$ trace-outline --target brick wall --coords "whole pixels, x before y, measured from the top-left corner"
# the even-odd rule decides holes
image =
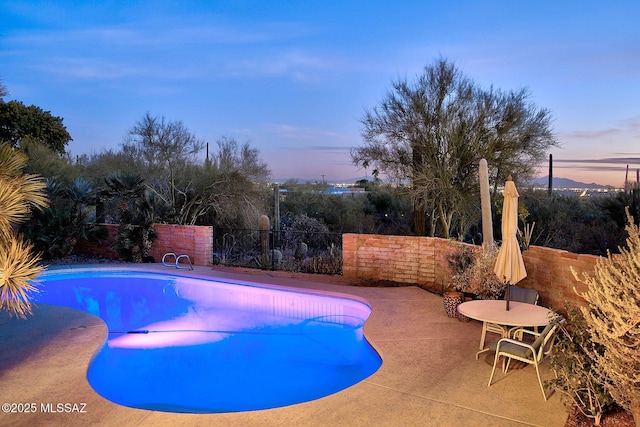
[[[384,280],[406,283],[415,283],[422,285],[434,282],[434,243],[431,239],[413,238],[402,236],[368,235],[358,234],[343,234],[343,276],[367,279]]]
[[[446,258],[447,254],[458,251],[461,244],[478,251],[480,247],[441,238],[352,234],[343,234],[343,276],[352,278],[376,280],[384,280],[415,284],[435,292],[441,292],[451,273]],[[518,286],[536,290],[540,293],[542,305],[562,311],[565,299],[575,305],[581,305],[585,302],[574,291],[574,287],[580,292],[584,292],[586,287],[574,279],[570,269],[572,266],[580,275],[584,272],[592,273],[598,256],[580,255],[565,251],[534,246],[523,253],[524,260],[528,275]]]
[[[192,264],[204,266],[212,265],[213,261],[213,227],[209,226],[191,226],[167,224],[155,224],[154,226],[158,234],[158,238],[153,243],[150,254],[157,260],[161,260],[163,255],[168,252],[173,252],[178,256],[182,254],[186,254],[190,257]]]
[[[152,244],[150,254],[157,262],[161,261],[164,254],[170,252],[174,253],[178,256],[184,254],[188,255],[193,265],[207,266],[212,264],[213,248],[213,229],[209,226],[191,226],[167,224],[154,224],[158,237]],[[119,254],[109,247],[117,235],[117,225],[111,224],[103,224],[107,231],[107,238],[99,243],[83,241],[78,242],[74,252],[82,254],[95,254],[110,259],[119,259]],[[169,261],[174,262],[173,258]]]
[[[120,257],[117,252],[111,248],[111,244],[115,239],[117,235],[117,225],[107,224],[100,225],[105,228],[107,235],[103,241],[99,242],[92,242],[83,240],[79,240],[76,244],[73,252],[77,254],[96,255],[108,259],[119,259]]]
[[[582,293],[587,290],[586,285],[575,280],[571,271],[572,267],[581,277],[584,273],[593,274],[598,256],[571,253],[563,250],[533,246],[523,252],[523,259],[529,276],[519,283],[521,286],[537,290],[540,294],[542,300],[545,305],[561,310],[566,300],[575,305],[582,305],[586,302],[575,292]]]
[[[343,276],[353,278],[415,284],[434,292],[441,293],[451,274],[446,258],[448,254],[458,251],[460,246],[464,245],[474,250],[481,250],[479,246],[470,245],[447,239],[425,237],[358,234],[343,234]],[[592,273],[598,256],[576,254],[562,250],[533,246],[522,254],[528,276],[517,285],[540,292],[542,305],[562,311],[565,299],[575,305],[581,305],[585,302],[573,291],[584,292],[586,287],[574,279],[570,269],[572,267],[579,273]],[[150,254],[159,262],[165,253],[172,252],[178,255],[187,254],[194,265],[212,265],[213,231],[210,226],[188,226],[165,224],[155,224],[158,237],[153,243]],[[75,253],[94,254],[117,260],[118,254],[109,247],[117,232],[117,225],[106,225],[108,238],[99,244],[90,242],[78,242]]]

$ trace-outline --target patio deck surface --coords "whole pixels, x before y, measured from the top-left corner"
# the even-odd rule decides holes
[[[568,413],[558,394],[552,394],[547,402],[543,400],[533,367],[510,371],[506,376],[498,371],[492,387],[486,387],[492,366],[483,358],[475,359],[482,326],[477,322],[461,322],[446,316],[441,297],[416,287],[361,287],[327,283],[331,279],[309,276],[303,280],[296,276],[266,272],[240,272],[197,266],[194,271],[167,269],[160,264],[145,264],[141,268],[195,276],[223,278],[344,293],[364,298],[372,305],[372,313],[365,325],[365,335],[382,357],[383,365],[375,374],[350,388],[318,400],[275,409],[236,413],[210,414],[180,414],[134,409],[115,404],[99,396],[86,381],[87,364],[106,337],[106,327],[102,320],[77,310],[47,305],[38,306],[27,320],[9,318],[6,313],[0,313],[0,403],[49,403],[85,403],[84,413],[0,413],[0,426],[103,426],[348,426],[564,426]],[[546,360],[540,369],[543,380],[553,377]]]

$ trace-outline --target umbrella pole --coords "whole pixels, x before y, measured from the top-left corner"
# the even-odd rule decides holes
[[[509,311],[510,295],[510,290],[511,284],[509,283],[507,283],[507,287],[505,295],[506,305],[506,311]]]

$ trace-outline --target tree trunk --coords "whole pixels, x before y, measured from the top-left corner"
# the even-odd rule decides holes
[[[414,206],[413,214],[414,232],[416,236],[425,236],[426,232],[425,213],[423,208],[416,203]]]
[[[439,202],[438,205],[438,214],[441,226],[442,226],[443,230],[443,238],[448,239],[450,235],[450,215],[448,218],[445,213],[441,202]]]

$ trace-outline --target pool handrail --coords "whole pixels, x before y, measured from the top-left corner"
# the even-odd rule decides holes
[[[177,257],[175,253],[169,252],[164,254],[162,260],[162,264],[166,267],[171,267],[171,265],[168,265],[165,260],[167,256],[173,256],[175,260],[175,268],[180,269],[187,269],[193,270],[193,266],[191,262],[190,258],[187,254],[183,254],[178,256]],[[186,258],[188,265],[188,267],[184,267],[180,265],[180,259],[183,259],[181,258]]]

